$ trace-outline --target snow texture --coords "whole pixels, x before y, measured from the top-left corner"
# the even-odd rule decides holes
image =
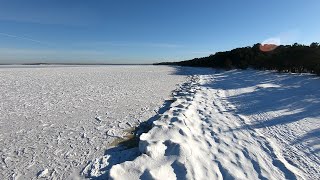
[[[91,160],[103,156],[111,143],[118,137],[122,137],[127,129],[131,128],[153,116],[161,105],[169,96],[171,91],[178,87],[177,85],[185,81],[185,77],[181,75],[175,75],[172,67],[160,66],[66,66],[5,66],[0,68],[0,179],[34,179],[38,178],[53,179],[80,179],[79,175]],[[102,164],[108,160],[106,158],[101,161]]]
[[[205,69],[189,69],[193,74],[186,83],[182,84],[179,91],[174,93],[174,100],[169,109],[161,115],[159,120],[153,121],[153,128],[148,132],[141,135],[139,145],[141,155],[132,160],[113,165],[107,173],[110,179],[255,179],[320,179],[320,163],[319,159],[320,141],[320,81],[319,77],[310,75],[282,74],[266,71],[244,70],[220,71]],[[186,70],[178,67],[177,74],[185,74]]]

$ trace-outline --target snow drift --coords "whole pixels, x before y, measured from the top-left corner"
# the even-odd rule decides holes
[[[139,151],[143,154],[133,160],[125,162],[112,166],[108,174],[110,179],[319,179],[320,175],[319,155],[320,99],[320,81],[319,77],[308,75],[281,74],[270,72],[248,70],[244,71],[236,70],[224,72],[217,72],[213,70],[195,69],[194,74],[187,83],[181,85],[180,91],[174,94],[174,101],[168,111],[161,115],[161,118],[153,123],[153,128],[147,133],[140,135]]]

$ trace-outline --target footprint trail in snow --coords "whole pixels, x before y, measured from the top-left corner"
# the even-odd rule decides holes
[[[296,179],[315,178],[319,177],[319,171],[315,170],[308,175],[299,168],[289,163],[284,157],[276,144],[257,130],[248,125],[242,116],[234,113],[234,105],[227,101],[224,90],[203,86],[216,80],[214,75],[195,75],[190,77],[190,81],[182,85],[180,91],[174,93],[174,101],[171,105],[171,108],[161,116],[161,118],[153,123],[153,127],[148,133],[142,134],[140,138],[139,149],[142,154],[134,160],[115,165],[110,169],[109,173],[110,179]],[[259,85],[255,88],[269,88],[273,86],[266,84],[264,85]],[[240,129],[237,127],[246,127]]]

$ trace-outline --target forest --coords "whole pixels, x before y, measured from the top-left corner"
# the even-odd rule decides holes
[[[234,49],[229,51],[215,53],[206,57],[196,58],[189,60],[182,61],[178,62],[168,62],[156,63],[156,65],[176,65],[183,66],[206,67],[219,68],[228,70],[235,69],[244,69],[251,68],[261,70],[276,70],[280,72],[305,73],[310,73],[320,75],[320,43],[314,42],[309,45],[310,46],[296,43],[292,45],[284,45],[262,44],[258,43],[252,46],[243,47]]]

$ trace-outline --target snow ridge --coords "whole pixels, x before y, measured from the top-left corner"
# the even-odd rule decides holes
[[[181,90],[173,94],[175,101],[171,104],[171,108],[161,116],[161,118],[153,123],[153,128],[147,133],[142,134],[140,138],[139,149],[142,154],[134,160],[115,165],[111,168],[109,173],[110,179],[305,179],[305,174],[295,166],[293,166],[282,157],[281,152],[270,140],[254,129],[249,127],[243,129],[239,129],[240,126],[245,126],[246,121],[242,117],[230,111],[235,107],[227,101],[225,97],[227,92],[223,90],[211,88],[203,85],[215,80],[215,75],[193,75],[188,82],[181,85]],[[251,89],[278,87],[271,84],[261,84]],[[232,92],[232,95],[250,92],[251,90],[240,90],[241,92]]]

